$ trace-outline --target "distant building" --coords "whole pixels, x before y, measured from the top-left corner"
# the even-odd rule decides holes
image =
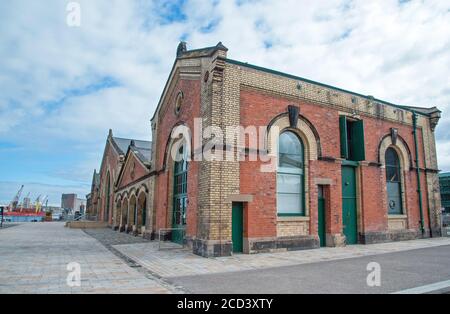
[[[441,197],[442,207],[445,208],[445,212],[450,214],[450,172],[446,172],[448,173],[443,173],[439,175],[440,188],[441,192]]]
[[[107,222],[114,228],[143,235],[146,231],[148,213],[150,204],[147,199],[150,188],[150,166],[152,142],[140,140],[123,138],[113,136],[112,130],[109,131],[103,155],[100,172],[94,171],[91,188],[91,193],[87,195],[88,201],[87,211],[88,215],[96,216],[99,220]],[[147,235],[151,237],[151,230]]]
[[[61,200],[61,208],[65,211],[69,213],[73,213],[78,212],[82,214],[85,213],[86,205],[86,200],[77,197],[77,194],[63,194]]]
[[[86,197],[86,212],[91,218],[99,216],[98,215],[98,208],[99,198],[100,174],[95,170],[94,169],[93,179],[92,177],[91,193],[87,194]]]

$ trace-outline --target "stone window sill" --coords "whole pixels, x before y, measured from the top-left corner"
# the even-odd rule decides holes
[[[388,219],[406,219],[407,217],[407,215],[388,215]]]
[[[304,216],[278,216],[277,221],[280,222],[290,222],[294,221],[299,222],[305,222],[310,221],[310,217]]]

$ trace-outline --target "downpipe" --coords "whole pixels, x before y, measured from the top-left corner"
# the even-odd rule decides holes
[[[418,117],[416,112],[414,110],[413,113],[413,130],[415,149],[415,161],[416,167],[417,185],[417,189],[419,201],[420,217],[420,221],[422,236],[423,237],[425,233],[424,219],[423,210],[423,202],[421,186],[420,164],[419,161],[419,151],[417,135],[417,121]],[[431,235],[431,229],[430,231],[430,237]]]

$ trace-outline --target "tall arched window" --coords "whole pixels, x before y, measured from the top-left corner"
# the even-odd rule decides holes
[[[394,148],[387,148],[385,157],[386,165],[386,179],[387,183],[388,205],[388,214],[403,214],[402,203],[402,198],[401,193],[402,189],[401,180],[401,168],[398,155]]]
[[[294,133],[290,131],[286,131],[281,134],[279,138],[279,149],[277,179],[277,211],[279,215],[305,215],[304,196],[304,148],[301,139]]]

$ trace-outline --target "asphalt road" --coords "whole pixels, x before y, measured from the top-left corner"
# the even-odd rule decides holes
[[[349,259],[259,270],[196,276],[179,277],[169,279],[172,283],[180,286],[192,293],[217,294],[215,293],[234,294],[248,293],[255,294],[302,293],[308,294],[327,293],[337,294],[344,293],[368,294],[377,293],[390,293],[440,282],[450,280],[450,245],[438,247]],[[381,286],[370,287],[366,284],[369,273],[366,268],[371,261],[379,264],[381,268],[380,276]],[[437,291],[441,293],[450,293],[450,287]]]

